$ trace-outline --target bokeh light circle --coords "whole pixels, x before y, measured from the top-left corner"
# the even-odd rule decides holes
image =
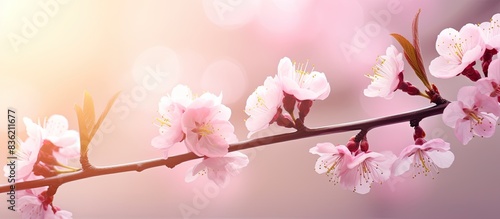
[[[136,84],[143,86],[150,91],[154,91],[165,92],[170,90],[179,82],[180,76],[180,64],[178,56],[175,51],[169,48],[161,46],[157,46],[146,50],[138,56],[133,66],[132,71],[133,77]]]
[[[206,69],[202,76],[201,81],[201,86],[204,91],[212,92],[217,95],[223,92],[223,104],[232,104],[238,101],[243,95],[246,90],[247,84],[247,76],[243,68],[238,64],[234,61],[232,61],[225,59],[221,59],[210,64]]]

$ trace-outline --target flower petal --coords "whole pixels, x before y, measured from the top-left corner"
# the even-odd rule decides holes
[[[454,132],[459,141],[461,141],[465,146],[473,137],[473,135],[471,129],[471,122],[468,120],[461,119],[456,121]]]
[[[453,162],[455,157],[453,153],[450,151],[428,151],[427,154],[432,160],[433,163],[440,168],[449,168]]]

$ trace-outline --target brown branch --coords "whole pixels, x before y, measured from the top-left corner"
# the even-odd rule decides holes
[[[436,115],[441,114],[448,103],[446,103],[413,111],[389,116],[359,121],[310,129],[307,128],[299,131],[254,139],[231,144],[229,151],[237,151],[270,144],[317,136],[357,130],[362,130],[367,131],[373,128],[404,122],[415,120],[420,120],[424,118]],[[135,171],[140,172],[147,169],[160,166],[165,166],[172,168],[181,163],[191,160],[200,158],[193,153],[188,153],[170,157],[167,159],[158,159],[148,160],[125,164],[101,167],[95,167],[90,169],[62,175],[30,181],[15,183],[16,190],[22,190],[45,186],[56,185],[61,185],[65,183],[86,178],[131,171]],[[0,193],[5,193],[10,191],[10,184],[0,186]]]

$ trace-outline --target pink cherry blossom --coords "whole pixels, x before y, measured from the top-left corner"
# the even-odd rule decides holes
[[[285,57],[286,58],[281,59],[278,66],[278,77],[282,84],[284,92],[288,94],[292,95],[299,100],[323,100],[329,95],[330,91],[330,86],[324,73],[319,72],[312,70],[311,72],[307,72],[307,64],[298,66],[292,62],[289,58]]]
[[[353,160],[347,164],[347,168],[343,174],[342,172],[342,177],[340,183],[344,188],[348,189],[360,194],[365,194],[369,192],[371,188],[371,183],[381,183],[389,179],[391,175],[391,167],[395,160],[396,160],[396,156],[391,152],[378,153],[376,152],[361,152],[355,156]]]
[[[170,95],[162,97],[159,103],[159,109],[158,111],[162,117],[157,119],[159,123],[159,130],[160,134],[152,139],[151,143],[153,147],[160,149],[164,151],[164,156],[168,158],[168,152],[169,148],[175,144],[180,142],[184,139],[185,135],[182,129],[181,122],[181,118],[187,106],[190,105],[193,100],[193,96],[191,90],[187,86],[183,85],[178,85],[174,87]]]
[[[500,113],[500,106],[496,100],[488,96],[481,94],[475,86],[465,86],[458,91],[457,100],[450,103],[445,109],[442,117],[445,124],[453,128],[456,136],[464,145],[472,139],[473,135],[484,137],[490,137],[494,134],[497,120]]]
[[[228,151],[229,144],[237,141],[236,135],[234,133],[234,126],[229,121],[231,114],[231,110],[227,107],[221,104],[222,97],[213,95],[209,93],[205,93],[190,104],[182,116],[182,128],[186,136],[185,142],[188,149],[199,156],[218,157],[224,156]]]
[[[343,174],[347,168],[347,164],[353,160],[353,156],[347,147],[343,145],[335,146],[333,144],[326,142],[328,143],[320,143],[315,146],[309,150],[310,153],[315,154],[320,156],[316,162],[315,167],[315,171],[319,174],[327,173],[325,174],[330,178],[330,182],[333,182],[335,185],[339,183]]]
[[[438,167],[441,168],[449,168],[454,160],[454,154],[450,150],[450,144],[441,139],[437,138],[426,142],[422,138],[423,144],[417,144],[406,147],[401,153],[398,159],[394,164],[393,171],[394,176],[399,176],[407,172],[411,172],[413,178],[421,174],[425,175],[432,174],[432,172],[439,173]]]
[[[480,79],[480,80],[476,82],[476,86],[480,92],[486,95],[492,97],[496,97],[500,102],[500,60],[498,59],[494,59],[489,66],[488,75],[488,77]]]
[[[403,56],[396,48],[396,47],[392,45],[386,49],[386,55],[381,56],[377,59],[381,62],[373,67],[374,75],[367,75],[372,81],[370,85],[364,91],[364,95],[368,97],[383,97],[387,99],[391,99],[400,82],[399,74],[403,72],[404,67]]]
[[[259,86],[248,98],[246,104],[245,113],[250,116],[246,121],[245,124],[247,128],[250,132],[247,137],[249,137],[255,133],[264,129],[268,127],[272,122],[278,112],[278,110],[282,105],[284,95],[278,80],[277,77],[267,77],[263,85]]]
[[[186,182],[191,182],[195,180],[199,175],[205,175],[219,186],[223,186],[227,182],[230,177],[237,175],[242,168],[247,166],[249,162],[248,158],[245,154],[236,151],[229,153],[222,157],[211,157],[202,159],[202,161],[193,167],[189,169],[185,178]]]
[[[69,159],[76,158],[80,156],[80,145],[79,134],[74,130],[68,130],[68,122],[66,118],[60,115],[53,115],[42,125],[34,123],[30,118],[23,118],[26,127],[28,138],[24,141],[20,141],[20,145],[17,152],[18,157],[16,177],[19,179],[25,179],[33,172],[33,167],[37,161],[39,152],[46,139],[58,148],[52,152],[57,161],[66,165]],[[9,169],[6,165],[3,170],[7,175]]]
[[[451,78],[463,72],[468,66],[481,58],[485,51],[485,47],[480,28],[476,25],[471,24],[467,24],[458,31],[452,28],[444,29],[438,36],[436,43],[436,50],[440,56],[431,61],[429,68],[431,74],[438,78]]]
[[[17,209],[20,213],[22,218],[51,219],[72,219],[72,213],[68,211],[62,210],[52,204],[53,196],[51,197],[48,196],[46,190],[27,190],[22,192],[18,194],[18,207]]]
[[[487,49],[500,49],[500,13],[496,13],[491,19],[490,22],[484,22],[479,25],[480,29],[482,30],[483,36],[485,43]]]

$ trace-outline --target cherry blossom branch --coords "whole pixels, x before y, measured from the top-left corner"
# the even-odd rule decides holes
[[[441,114],[449,102],[421,109],[389,116],[370,119],[316,128],[305,128],[295,132],[275,135],[240,142],[230,145],[229,152],[234,151],[247,149],[265,145],[288,141],[317,136],[358,130],[366,132],[374,128],[404,122],[419,121],[428,117]],[[133,171],[140,172],[147,169],[160,166],[164,166],[172,168],[181,163],[199,158],[195,153],[188,153],[170,157],[167,159],[156,159],[140,161],[132,163],[101,167],[93,167],[76,172],[67,174],[30,181],[15,183],[15,190],[22,190],[46,186],[51,186],[55,188],[65,183],[82,179],[98,176]],[[5,193],[10,191],[10,184],[0,186],[0,193]]]

